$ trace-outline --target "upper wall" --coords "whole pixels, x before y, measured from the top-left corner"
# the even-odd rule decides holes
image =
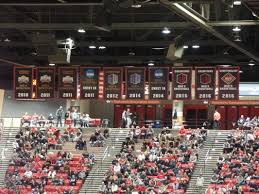
[[[58,99],[53,99],[42,101],[27,101],[17,100],[13,98],[13,91],[9,90],[5,92],[2,111],[2,117],[21,117],[26,111],[30,114],[35,114],[33,113],[41,114],[45,116],[47,116],[51,113],[55,113],[57,108],[60,106],[66,107],[66,100]]]

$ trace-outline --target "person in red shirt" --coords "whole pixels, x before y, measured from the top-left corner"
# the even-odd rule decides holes
[[[26,112],[25,113],[22,117],[22,122],[21,120],[22,124],[22,125],[26,123],[28,123],[30,126],[31,122],[31,116],[27,114],[29,113]]]

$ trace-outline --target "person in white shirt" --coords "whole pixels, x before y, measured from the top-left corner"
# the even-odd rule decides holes
[[[76,127],[78,116],[78,114],[76,110],[71,114],[71,117],[73,121],[74,127]]]
[[[138,155],[138,160],[140,161],[144,161],[145,159],[145,155],[142,151],[142,153]]]
[[[113,193],[118,191],[118,185],[117,185],[114,183],[112,183],[111,188],[112,193]]]
[[[24,174],[25,177],[29,179],[31,179],[33,174],[32,173],[30,170],[27,170]]]
[[[202,175],[201,173],[199,177],[197,177],[196,184],[196,185],[198,189],[198,193],[201,194],[202,194],[202,190],[204,182],[204,177],[203,179]]]
[[[119,163],[117,163],[114,167],[114,172],[117,174],[121,172],[121,167]]]

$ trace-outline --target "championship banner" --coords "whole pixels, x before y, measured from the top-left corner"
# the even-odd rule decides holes
[[[71,99],[76,99],[77,97],[77,67],[61,67],[59,68],[58,85],[59,96],[60,98]]]
[[[172,70],[172,75],[173,95],[172,95],[174,100],[186,100],[191,99],[192,73],[192,68],[190,67],[174,67]]]
[[[126,99],[144,99],[145,83],[145,68],[126,68]]]
[[[14,93],[14,97],[17,99],[30,99],[32,98],[33,88],[32,90],[33,74],[33,70],[32,68],[22,67],[14,67],[14,73],[13,71],[14,77],[14,81],[13,85]]]
[[[50,98],[54,98],[55,86],[55,68],[51,67],[40,67],[36,69],[36,77],[37,81],[36,88],[36,98],[45,98],[43,99]]]
[[[168,96],[168,88],[169,72],[169,68],[167,67],[154,67],[149,68],[149,99],[156,100],[167,100]]]
[[[122,93],[122,78],[123,80],[122,68],[104,68],[104,99],[121,99]]]
[[[219,88],[218,97],[219,100],[238,100],[239,98],[239,67],[220,67],[218,70],[218,84]]]
[[[197,100],[214,100],[215,98],[215,68],[211,67],[197,67],[195,70],[195,96]]]
[[[100,69],[99,68],[91,67],[84,67],[80,68],[80,98],[83,99],[98,99],[99,89],[99,73]]]

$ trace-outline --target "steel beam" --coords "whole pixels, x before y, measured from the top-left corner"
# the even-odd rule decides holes
[[[258,62],[259,62],[259,54],[250,51],[239,44],[238,44],[234,42],[230,39],[222,34],[211,26],[206,23],[206,20],[204,20],[194,14],[188,10],[190,8],[186,8],[184,4],[174,3],[170,3],[170,1],[166,0],[160,0],[161,5],[162,5],[170,10],[175,13],[175,12],[179,13],[182,17],[188,20],[193,22],[195,24],[208,32],[216,37],[220,39],[230,46],[238,50],[252,59],[253,59]]]
[[[81,42],[76,42],[76,46],[79,47],[87,47],[93,44],[96,46],[103,46],[101,45],[108,47],[166,47],[170,45],[174,41],[104,41],[100,42],[84,41],[79,41]],[[11,42],[0,42],[0,47],[22,47],[31,48],[35,46],[30,42],[16,42],[9,41]],[[217,46],[224,46],[227,44],[220,40],[199,40],[199,45],[202,46],[212,46],[210,45]],[[198,42],[195,41],[189,41],[184,44],[190,46]]]
[[[93,24],[87,23],[84,24],[80,23],[0,23],[0,29],[11,29],[34,30],[40,31],[53,30],[76,30],[84,25],[85,26],[87,30],[96,30],[96,28]],[[112,30],[126,30],[133,29],[137,30],[150,29],[157,29],[159,30],[166,26],[173,29],[177,29],[196,28],[195,25],[190,22],[150,22],[128,23],[124,22],[126,23],[113,23],[110,28]],[[238,25],[243,26],[250,26],[259,25],[259,20],[239,20],[237,21],[225,21],[209,22],[205,24],[208,26],[217,26],[221,27],[226,26],[230,26],[230,27]]]

